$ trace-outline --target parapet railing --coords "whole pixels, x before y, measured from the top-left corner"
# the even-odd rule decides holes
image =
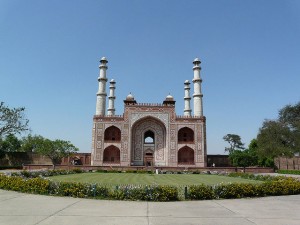
[[[193,118],[200,119],[204,117],[202,116],[193,116],[195,115],[190,116],[180,115],[176,115],[176,118],[182,119],[186,119]]]
[[[158,103],[136,103],[135,106],[166,106],[164,104]]]

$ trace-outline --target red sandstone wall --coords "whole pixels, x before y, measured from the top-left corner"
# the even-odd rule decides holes
[[[300,170],[300,157],[298,156],[296,156],[291,158],[285,157],[279,157],[274,160],[277,168],[283,170]]]
[[[47,156],[43,156],[39,154],[28,152],[13,152],[9,153],[6,153],[0,160],[0,165],[3,166],[17,166],[25,164],[33,164],[46,165],[50,165],[52,164],[51,160]],[[90,165],[91,163],[91,154],[89,153],[78,153],[71,157],[69,157],[63,158],[61,164],[63,165],[67,165],[71,164],[73,158],[76,157],[82,162],[82,165]]]

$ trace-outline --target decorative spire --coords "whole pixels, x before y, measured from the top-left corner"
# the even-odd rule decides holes
[[[184,109],[184,116],[191,116],[191,111],[192,111],[190,107],[190,99],[191,101],[190,92],[190,83],[187,79],[184,83],[184,88],[185,92],[184,101],[185,104],[183,105],[185,106]]]
[[[100,63],[99,67],[100,71],[98,79],[99,86],[97,94],[96,111],[96,115],[100,115],[104,116],[105,115],[106,101],[106,95],[107,97],[106,90],[106,81],[107,83],[106,72],[107,68],[108,68],[106,64],[108,63],[107,59],[104,57],[102,57],[100,61]]]
[[[193,69],[194,73],[194,77],[193,81],[194,85],[194,92],[193,96],[194,100],[194,115],[197,116],[203,116],[203,106],[202,99],[203,95],[201,91],[201,86],[202,80],[200,76],[200,72],[201,68],[200,66],[201,62],[197,57],[193,62],[194,66]]]
[[[115,88],[116,90],[115,83],[116,83],[114,79],[113,78],[110,82],[109,90],[110,89],[108,100],[109,98],[109,101],[108,106],[109,104],[107,115],[109,116],[113,116],[115,115],[115,111],[114,102],[116,97],[115,96]]]

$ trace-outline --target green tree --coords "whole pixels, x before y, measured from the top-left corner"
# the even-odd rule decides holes
[[[15,135],[11,134],[8,135],[4,138],[6,139],[0,140],[0,151],[4,153],[7,152],[17,152],[21,150],[21,145],[22,141],[18,139]]]
[[[295,130],[299,131],[300,127],[300,102],[296,103],[298,104],[292,105],[287,105],[280,110],[279,113],[279,121],[283,123],[293,130],[294,132]]]
[[[239,135],[233,134],[228,134],[223,137],[224,142],[225,141],[228,142],[230,146],[229,147],[225,147],[225,152],[229,152],[229,154],[236,150],[243,150],[244,148],[244,143],[241,142],[241,139]]]
[[[244,167],[254,166],[258,165],[257,145],[257,143],[256,139],[253,139],[250,143],[248,147],[248,149],[242,150],[236,150],[232,151],[229,155],[229,158],[233,166]]]
[[[287,105],[280,110],[279,112],[279,116],[278,121],[284,126],[288,128],[290,132],[289,141],[289,145],[291,149],[294,153],[299,153],[300,151],[300,102],[296,103],[298,104],[292,105]]]
[[[257,152],[258,147],[257,140],[258,139],[252,139],[248,147],[249,151],[250,151],[256,154]]]
[[[33,137],[30,133],[27,137],[23,137],[22,141],[21,150],[24,152],[34,152],[36,147],[39,144],[37,143],[42,143],[44,139],[43,137],[39,135],[34,135]]]
[[[0,102],[0,137],[4,138],[3,137],[9,134],[19,134],[24,131],[28,131],[28,124],[29,120],[25,118],[25,113],[24,115],[25,108],[23,107],[10,109],[9,107],[5,106],[4,102]]]
[[[48,139],[41,136],[33,136],[29,135],[26,139],[23,140],[23,144],[22,147],[24,151],[30,151],[38,153],[42,155],[48,156],[51,160],[54,168],[55,168],[55,165],[60,163],[63,157],[67,157],[74,153],[78,151],[78,147],[77,149],[71,142],[57,139],[53,141]]]
[[[285,156],[290,157],[300,152],[300,101],[296,105],[288,105],[279,110],[278,116],[278,120],[265,120],[262,125],[257,136],[257,140],[258,148],[257,150],[260,161],[267,163],[273,163],[274,157]]]
[[[284,155],[287,156],[293,156],[296,149],[294,143],[294,136],[290,129],[281,122],[273,120],[266,120],[261,127],[257,136],[258,150],[258,156],[263,157],[272,158]]]
[[[233,166],[242,167],[246,167],[253,166],[257,165],[257,156],[252,154],[251,153],[248,148],[244,150],[236,150],[232,152],[229,154],[229,158]]]

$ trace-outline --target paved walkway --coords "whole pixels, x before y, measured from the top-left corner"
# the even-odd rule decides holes
[[[114,225],[124,224],[129,225],[183,225],[187,224],[204,225],[251,225],[255,224],[260,225],[300,225],[300,195],[246,199],[197,201],[167,202],[141,202],[82,199],[25,194],[15,192],[0,190],[0,225],[47,225],[51,224],[60,225],[99,225],[103,224]]]

